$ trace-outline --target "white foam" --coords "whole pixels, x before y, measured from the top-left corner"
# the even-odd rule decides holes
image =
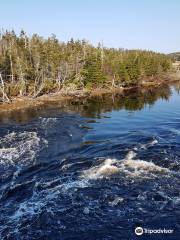
[[[158,140],[156,139],[152,140],[151,142],[144,144],[140,144],[140,148],[142,149],[146,149],[155,145],[158,143]]]
[[[111,175],[118,174],[122,174],[122,173],[128,176],[129,177],[139,177],[144,178],[156,176],[157,174],[164,173],[168,173],[169,169],[162,167],[161,167],[157,165],[152,162],[150,162],[143,160],[137,159],[133,159],[136,157],[136,153],[133,151],[129,151],[125,158],[121,160],[111,159],[107,159],[101,164],[97,166],[95,166],[87,170],[83,171],[81,177],[83,177],[87,179],[94,179],[106,177],[110,177]]]
[[[45,128],[46,129],[53,125],[57,122],[57,118],[52,118],[54,117],[50,118],[52,117],[48,118],[39,117],[39,118],[41,122],[41,126]]]
[[[166,168],[165,168],[158,166],[151,162],[149,162],[142,160],[127,160],[123,162],[121,166],[126,172],[133,176],[145,176],[149,173],[164,173],[170,171]]]
[[[30,132],[24,131],[26,132],[17,133],[13,132],[9,134],[8,134],[2,138],[0,138],[0,164],[6,166],[10,165],[14,165],[18,162],[19,163],[29,163],[33,161],[36,157],[37,154],[42,148],[47,147],[48,143],[45,139],[40,138],[36,132]]]
[[[109,202],[109,205],[113,207],[114,206],[118,205],[118,204],[123,202],[125,200],[121,197],[116,197],[113,201]]]
[[[113,165],[111,165],[117,161],[114,159],[106,159],[100,166],[96,166],[84,171],[82,175],[82,177],[89,179],[94,179],[106,177],[114,174],[118,172],[119,171],[118,167],[117,167]]]
[[[144,161],[146,160],[134,159],[136,156],[136,154],[132,151],[130,151],[126,156],[124,160],[122,161],[121,161],[119,166],[121,170],[122,172],[122,170],[128,174],[135,177],[137,176],[146,177],[152,174],[164,173],[169,172],[169,169],[161,167],[157,165],[152,162]]]
[[[34,185],[33,193],[31,197],[21,202],[15,206],[16,209],[12,212],[10,216],[7,217],[6,222],[6,226],[13,226],[13,232],[15,232],[19,233],[23,223],[27,221],[28,219],[28,225],[31,225],[36,219],[35,217],[45,211],[53,215],[54,211],[63,212],[67,210],[67,206],[59,206],[57,200],[58,198],[59,200],[59,195],[64,195],[73,196],[74,191],[76,191],[78,187],[79,188],[83,188],[88,186],[90,184],[84,179],[73,181],[71,181],[67,183],[60,184],[54,187],[52,183],[55,182],[59,182],[57,181],[61,179],[60,177],[45,183],[43,182],[36,182],[35,187]],[[59,221],[57,223],[59,227],[57,228],[62,229],[66,227]],[[0,226],[0,234],[2,233],[1,232],[4,228],[4,226]],[[42,186],[40,188],[44,190],[38,190],[38,186]],[[42,188],[45,187],[45,189]]]
[[[30,219],[35,215],[37,215],[44,211],[44,207],[47,211],[51,211],[50,207],[49,206],[50,205],[54,206],[56,204],[56,200],[59,196],[60,195],[64,194],[65,195],[72,195],[77,189],[78,188],[84,188],[90,185],[89,184],[86,180],[79,180],[71,181],[67,183],[60,184],[56,186],[51,188],[51,184],[56,181],[58,181],[58,179],[54,179],[49,182],[45,183],[43,183],[37,182],[35,185],[32,197],[29,199],[19,204],[18,208],[15,211],[10,218],[9,221],[14,221],[18,222],[22,220],[22,218],[26,218]],[[39,192],[36,188],[41,184],[46,187],[50,187]],[[46,207],[48,205],[47,209]]]
[[[126,160],[130,160],[136,157],[136,153],[133,151],[129,151],[126,156],[125,159]]]

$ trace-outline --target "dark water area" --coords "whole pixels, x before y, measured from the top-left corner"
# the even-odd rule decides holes
[[[116,94],[108,94],[97,97],[47,106],[37,109],[0,115],[0,240],[32,240],[36,239],[49,240],[85,240],[101,239],[105,240],[157,239],[179,239],[180,233],[180,99],[179,91],[180,85],[176,83],[170,86],[160,87],[156,89],[142,92],[135,92],[124,98]],[[135,233],[136,226],[148,229],[171,229],[173,233],[159,234],[144,234],[138,237]]]

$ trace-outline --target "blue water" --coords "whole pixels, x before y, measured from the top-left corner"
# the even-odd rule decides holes
[[[37,109],[0,115],[0,239],[26,240],[41,239],[50,240],[79,239],[84,240],[101,239],[105,240],[114,239],[179,239],[180,233],[180,107],[179,83],[169,86],[161,87],[154,90],[134,92],[127,97],[123,97],[116,94],[103,95],[98,97],[48,106]],[[173,233],[159,234],[144,234],[138,237],[135,233],[136,226],[148,229],[171,229]]]

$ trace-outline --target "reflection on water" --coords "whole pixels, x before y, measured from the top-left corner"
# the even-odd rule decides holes
[[[129,111],[135,111],[143,109],[147,104],[150,108],[158,99],[161,99],[168,100],[172,93],[170,86],[165,87],[154,90],[153,89],[145,90],[140,90],[138,91],[137,89],[129,93],[129,95],[122,97],[122,95],[116,94],[105,94],[98,97],[95,97],[84,102],[83,102],[77,106],[78,110],[85,116],[90,117],[100,117],[101,113],[108,112],[114,110],[118,111],[123,109]],[[77,111],[76,107],[75,110]]]
[[[67,100],[67,101],[53,103],[49,103],[42,107],[38,108],[14,111],[9,113],[3,113],[0,117],[0,121],[4,123],[10,121],[8,120],[13,120],[17,122],[26,122],[29,120],[41,115],[42,116],[46,115],[48,109],[54,109],[57,111],[68,111],[79,112],[86,117],[100,117],[102,112],[108,112],[114,110],[119,110],[124,109],[128,111],[135,111],[140,110],[147,106],[152,107],[158,99],[162,99],[168,101],[168,100],[172,94],[172,84],[171,85],[161,86],[156,88],[148,89],[137,89],[129,91],[123,95],[116,93],[102,94],[98,96],[90,98],[84,99],[79,99],[71,101]],[[178,82],[173,84],[173,86],[178,94],[180,91],[180,85]]]
[[[17,112],[1,116],[0,133],[0,240],[34,240],[38,239],[47,240],[70,240],[93,240],[121,240],[138,239],[134,232],[135,227],[140,226],[151,229],[173,229],[174,233],[170,236],[165,235],[141,236],[142,239],[178,239],[180,232],[180,109],[179,84],[153,89],[135,91],[124,97],[117,94],[108,94],[86,99],[69,101],[47,105],[40,109]]]

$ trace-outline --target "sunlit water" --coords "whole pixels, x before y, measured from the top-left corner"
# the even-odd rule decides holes
[[[66,103],[65,106],[48,107],[35,111],[20,112],[1,116],[0,131],[0,239],[26,240],[41,239],[45,240],[84,239],[90,240],[95,239],[116,239],[124,240],[137,238],[134,232],[135,227],[140,226],[153,229],[162,228],[173,229],[175,234],[167,235],[141,236],[140,239],[179,239],[180,229],[180,99],[178,92],[180,87],[176,85],[142,93],[132,93],[131,97],[122,98],[117,95],[103,96],[77,102]]]

